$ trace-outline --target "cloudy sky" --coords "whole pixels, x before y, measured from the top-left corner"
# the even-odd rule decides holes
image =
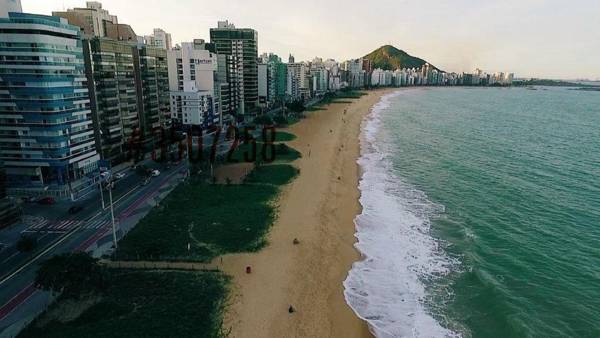
[[[216,26],[216,21],[227,19],[238,27],[250,27],[259,31],[259,52],[274,52],[287,59],[288,53],[293,53],[297,60],[307,60],[317,56],[342,60],[362,56],[384,44],[390,44],[422,58],[447,71],[470,71],[477,67],[490,71],[511,71],[518,76],[572,79],[579,78],[600,79],[600,0],[426,0],[374,0],[370,1],[340,0],[233,0],[211,1],[189,0],[103,0],[103,7],[119,17],[119,22],[131,24],[138,35],[149,34],[155,26],[172,33],[175,42],[190,41],[194,38],[208,39],[209,28]],[[54,10],[85,6],[85,0],[22,0],[24,12],[49,14]]]

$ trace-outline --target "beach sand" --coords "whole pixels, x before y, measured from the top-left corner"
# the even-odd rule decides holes
[[[358,191],[359,169],[356,161],[360,152],[359,136],[361,122],[372,107],[386,91],[371,91],[360,99],[350,100],[332,104],[319,111],[309,113],[307,118],[288,129],[299,138],[289,144],[303,153],[303,158],[293,163],[300,169],[301,175],[282,192],[279,203],[278,217],[268,238],[269,245],[259,253],[230,255],[219,258],[214,262],[227,274],[233,277],[230,303],[223,328],[234,338],[259,337],[341,337],[345,338],[372,337],[365,322],[359,319],[346,303],[343,292],[343,283],[352,265],[360,256],[353,246],[356,241],[354,219],[361,210]],[[293,315],[287,312],[291,304],[297,310]],[[246,274],[246,266],[252,267],[252,274]],[[293,239],[299,239],[300,245],[293,245]]]

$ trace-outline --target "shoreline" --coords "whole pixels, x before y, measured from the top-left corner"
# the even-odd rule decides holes
[[[355,249],[355,219],[361,212],[359,187],[360,168],[357,162],[360,155],[360,137],[363,120],[383,95],[390,93],[390,89],[370,91],[361,98],[330,104],[317,111],[308,113],[306,118],[286,130],[296,135],[297,139],[288,143],[302,153],[303,157],[293,163],[300,171],[299,178],[284,188],[279,198],[278,217],[268,236],[269,245],[258,253],[227,255],[214,260],[221,270],[232,277],[232,287],[228,310],[225,316],[223,329],[231,337],[329,337],[360,338],[373,337],[366,322],[359,318],[346,302],[343,283],[354,263],[361,259],[360,253]],[[298,312],[291,314],[287,311],[291,305]],[[246,274],[246,266],[252,267],[252,274]],[[294,239],[299,239],[300,245],[293,245]]]

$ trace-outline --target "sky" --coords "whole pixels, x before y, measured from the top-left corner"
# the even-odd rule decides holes
[[[310,60],[317,56],[342,60],[361,57],[383,45],[389,44],[428,61],[437,67],[450,72],[472,71],[477,67],[489,72],[501,71],[512,72],[518,77],[536,77],[558,79],[600,79],[600,0],[388,0],[303,0],[299,1],[277,0],[231,0],[211,1],[189,0],[103,0],[103,7],[119,17],[119,22],[130,24],[138,35],[149,35],[154,28],[159,27],[172,34],[174,43],[201,38],[209,40],[209,29],[216,26],[218,20],[228,20],[240,28],[254,28],[259,34],[259,52],[274,52],[286,60],[290,52],[299,60]],[[85,0],[22,0],[24,12],[49,15],[52,11],[85,6]]]

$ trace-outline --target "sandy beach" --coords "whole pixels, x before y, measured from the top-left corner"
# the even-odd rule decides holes
[[[361,122],[372,107],[386,91],[372,91],[360,99],[331,104],[322,110],[309,113],[307,118],[288,129],[299,138],[289,144],[303,153],[303,158],[294,163],[301,171],[300,176],[282,192],[279,203],[278,218],[269,235],[269,245],[259,253],[224,256],[215,262],[227,274],[233,277],[230,305],[223,328],[230,330],[230,337],[238,338],[255,337],[341,337],[345,338],[372,337],[365,322],[359,319],[345,302],[342,285],[352,264],[360,258],[354,247],[355,239],[354,219],[360,211],[358,184],[359,170],[356,162],[360,152],[359,138]],[[296,309],[296,313],[288,314],[290,304]],[[245,267],[252,266],[252,274],[246,274]],[[300,245],[292,245],[295,238],[300,241]]]

